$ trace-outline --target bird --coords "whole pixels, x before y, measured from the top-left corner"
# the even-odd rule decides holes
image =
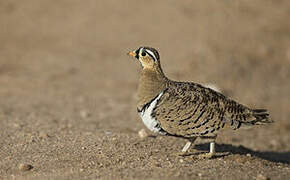
[[[215,146],[215,141],[218,134],[222,129],[231,129],[236,130],[249,127],[271,123],[273,122],[270,117],[267,109],[253,109],[239,103],[226,96],[221,93],[193,82],[181,82],[170,80],[164,73],[160,61],[160,56],[157,50],[151,47],[141,46],[136,50],[128,52],[128,55],[137,59],[141,66],[141,70],[137,92],[137,111],[143,122],[148,129],[154,132],[162,135],[179,137],[187,140],[187,141],[180,154],[186,154],[188,150],[197,138],[209,139],[209,152],[201,154],[200,157],[206,158],[210,158],[214,157],[216,153]]]

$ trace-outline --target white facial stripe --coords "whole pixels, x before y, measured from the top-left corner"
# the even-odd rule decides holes
[[[144,48],[142,46],[139,51],[139,54],[142,53]]]
[[[153,57],[155,61],[157,60],[154,53],[151,51],[147,49],[144,50]]]

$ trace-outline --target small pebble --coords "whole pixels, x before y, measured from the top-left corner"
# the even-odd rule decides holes
[[[235,161],[238,163],[245,163],[245,159],[239,156],[240,157],[235,158]]]
[[[202,177],[202,173],[198,173],[198,176],[201,177]]]
[[[249,153],[247,153],[246,155],[247,157],[251,157],[253,156]]]
[[[176,177],[180,176],[180,172],[177,172],[177,173],[173,175]]]
[[[103,132],[107,135],[111,135],[113,133],[111,131],[107,130],[106,130]]]
[[[12,124],[14,128],[21,128],[21,125],[16,123],[14,123]]]
[[[148,137],[148,135],[145,129],[141,129],[138,133],[139,137],[143,139],[144,138]]]
[[[160,163],[156,162],[154,164],[155,167],[162,167]]]
[[[90,113],[85,110],[81,110],[80,112],[80,116],[83,118],[88,118],[90,115]]]
[[[36,137],[32,136],[30,137],[29,137],[28,141],[32,143],[36,142],[35,138]]]
[[[265,176],[261,174],[258,174],[256,178],[256,180],[268,180],[270,179]]]
[[[279,142],[275,139],[271,139],[273,140],[270,140],[270,145],[274,146],[275,147],[279,146]]]
[[[20,169],[18,170],[24,171],[28,171],[32,169],[34,167],[32,165],[28,164],[20,163],[22,164],[19,164],[18,168]]]
[[[40,132],[39,135],[40,138],[45,139],[49,138],[49,135],[48,134],[44,132]]]
[[[185,161],[182,159],[180,159],[179,162],[182,163]]]

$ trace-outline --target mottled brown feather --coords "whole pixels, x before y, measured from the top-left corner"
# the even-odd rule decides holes
[[[163,129],[170,134],[174,135],[187,137],[200,136],[213,136],[220,130],[226,127],[230,127],[236,129],[242,127],[242,124],[252,125],[256,124],[257,118],[255,115],[254,111],[247,107],[236,102],[213,90],[194,83],[167,81],[165,90],[152,114],[160,123]]]
[[[146,67],[142,69],[138,90],[138,109],[141,109],[153,99],[161,93],[163,93],[158,102],[151,115],[156,118],[163,130],[169,134],[188,138],[198,136],[214,136],[222,129],[227,128],[238,129],[244,126],[250,126],[258,124],[263,124],[273,122],[269,119],[269,115],[265,109],[251,109],[238,103],[231,99],[226,97],[220,93],[195,83],[185,82],[178,82],[169,80],[164,74],[162,70],[159,61],[157,64]],[[143,64],[150,59],[143,59]]]

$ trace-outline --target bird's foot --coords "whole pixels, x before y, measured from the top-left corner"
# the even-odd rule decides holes
[[[180,151],[182,152],[176,152],[172,154],[175,156],[182,156],[183,157],[189,155],[189,154],[190,153],[186,152]]]
[[[203,159],[210,159],[214,157],[215,153],[211,152],[207,153],[205,153],[198,155],[198,158]]]

